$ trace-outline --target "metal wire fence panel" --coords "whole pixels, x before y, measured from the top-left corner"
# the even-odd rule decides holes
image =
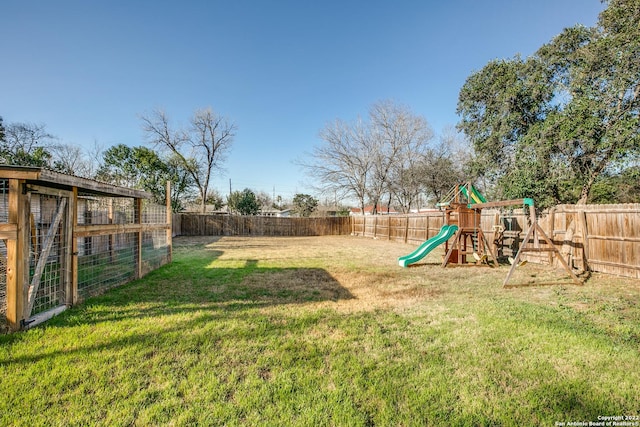
[[[144,275],[151,271],[156,269],[169,262],[169,242],[167,238],[167,231],[163,229],[143,232],[142,245],[142,262],[141,273]],[[142,206],[142,224],[165,224],[167,220],[167,209],[165,205],[161,205],[155,204],[145,199]]]
[[[135,203],[134,198],[105,197],[87,196],[79,196],[78,201],[78,224],[131,224],[136,222]]]
[[[78,248],[86,244],[87,239],[102,239],[107,243],[92,246],[90,250],[85,250],[83,254],[78,256],[78,295],[81,300],[91,296],[100,294],[113,287],[121,285],[136,278],[137,252],[137,233],[123,233],[121,234],[111,234],[104,236],[96,236],[85,238],[78,238]]]
[[[167,239],[167,234],[165,230],[155,230],[143,233],[142,248],[142,274],[144,275],[156,269],[169,262],[169,245]]]
[[[165,205],[161,205],[155,204],[147,200],[144,200],[142,206],[142,224],[165,224],[167,220],[167,211]]]

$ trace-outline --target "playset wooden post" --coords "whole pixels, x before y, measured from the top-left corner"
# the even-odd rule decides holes
[[[449,225],[457,225],[458,229],[451,243],[445,242],[445,255],[442,264],[442,268],[451,263],[462,265],[467,263],[467,255],[474,254],[481,260],[489,258],[494,265],[498,266],[497,259],[482,230],[481,225],[481,209],[476,208],[472,200],[472,188],[471,183],[467,183],[463,186],[459,186],[453,197],[453,200],[445,205],[445,223]],[[462,196],[462,190],[464,187],[466,194],[466,201]]]

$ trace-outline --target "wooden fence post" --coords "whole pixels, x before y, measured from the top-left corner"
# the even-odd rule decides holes
[[[6,316],[9,328],[14,331],[21,328],[21,324],[24,319],[25,293],[29,279],[29,236],[30,230],[29,215],[30,207],[27,195],[22,193],[24,180],[9,179],[8,222],[16,225],[17,232],[14,239],[7,239],[7,297]]]
[[[172,263],[172,238],[173,224],[172,222],[173,218],[171,200],[171,181],[168,180],[166,184],[166,221],[167,225],[166,236],[168,263]]]
[[[586,210],[583,206],[583,210],[577,214],[581,224],[582,235],[583,239],[583,254],[582,258],[583,268],[584,271],[589,271],[588,258],[589,260],[589,239],[587,223],[587,215]]]
[[[71,282],[71,292],[72,296],[71,303],[76,304],[79,298],[78,291],[78,257],[79,253],[78,242],[78,238],[72,236],[71,249],[72,253]],[[75,231],[78,223],[78,188],[73,186],[72,200],[70,204],[70,211],[72,235]]]
[[[555,229],[555,212],[556,208],[555,206],[550,209],[548,218],[549,224],[549,230],[548,235],[551,240],[555,245],[555,240],[554,242],[555,237],[554,233]],[[553,266],[553,254],[550,250],[548,253],[548,259],[549,265]]]
[[[142,198],[135,198],[134,213],[135,222],[139,227],[136,233],[137,239],[137,254],[135,260],[136,266],[135,270],[136,278],[141,278],[143,274],[142,267],[142,242],[143,238],[142,225]]]
[[[406,219],[405,232],[404,239],[404,243],[406,244],[408,240],[409,221],[409,216],[407,214]]]

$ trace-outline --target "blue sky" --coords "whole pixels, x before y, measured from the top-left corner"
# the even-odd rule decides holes
[[[0,5],[0,114],[6,122],[40,122],[64,143],[90,147],[96,141],[105,147],[121,143],[133,146],[145,144],[139,116],[162,107],[176,126],[186,124],[194,110],[208,106],[235,122],[239,130],[223,171],[214,177],[214,186],[225,195],[231,178],[233,189],[249,188],[291,198],[295,192],[310,192],[305,174],[294,162],[320,143],[318,131],[337,118],[349,121],[365,115],[375,101],[390,99],[409,106],[415,113],[425,116],[437,134],[458,121],[455,111],[459,90],[467,77],[493,59],[529,55],[565,28],[579,23],[592,27],[604,5],[598,0],[489,0],[413,1],[285,0],[133,1],[1,0]]]

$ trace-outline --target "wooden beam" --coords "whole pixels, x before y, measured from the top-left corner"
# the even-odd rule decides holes
[[[41,169],[38,179],[44,182],[72,187],[76,187],[80,190],[93,192],[101,195],[110,196],[130,197],[141,198],[150,198],[151,194],[145,191],[116,186],[88,179],[65,174],[45,169]]]
[[[79,301],[78,288],[78,255],[79,251],[78,244],[78,240],[74,233],[75,228],[77,227],[78,219],[78,196],[77,187],[73,187],[72,196],[70,199],[70,219],[71,237],[70,235],[71,243],[71,284],[71,304],[75,304]]]
[[[589,271],[588,261],[589,259],[589,238],[587,222],[586,211],[584,211],[578,214],[578,218],[580,219],[581,228],[583,240],[583,259],[582,259],[584,271]]]
[[[160,230],[165,230],[170,226],[167,224],[142,224],[134,223],[132,224],[99,224],[77,225],[74,234],[74,238],[106,235],[111,234],[132,233]]]
[[[546,247],[542,248],[544,247],[537,248],[533,247],[534,248],[523,247],[522,250],[524,252],[539,252],[537,253],[544,252],[555,252],[555,250],[554,248]]]
[[[143,274],[142,265],[142,241],[143,237],[142,224],[142,199],[136,197],[135,201],[134,212],[134,216],[136,224],[139,228],[136,234],[137,238],[137,245],[136,268],[136,278],[141,278]]]
[[[612,241],[623,242],[636,243],[640,243],[640,237],[635,237],[613,236],[607,236],[595,235],[589,234],[588,237],[591,240],[601,240]]]
[[[504,207],[520,205],[524,205],[526,199],[522,198],[523,199],[516,199],[490,202],[474,204],[470,205],[470,208],[474,209],[478,209],[498,207]]]
[[[591,264],[607,266],[619,268],[638,270],[640,271],[640,266],[636,265],[626,264],[607,261],[599,260],[590,260]]]
[[[42,185],[28,184],[27,189],[28,192],[46,195],[60,197],[72,197],[73,191],[41,186]]]
[[[22,194],[23,180],[9,179],[8,211],[8,222],[16,227],[16,239],[7,239],[7,302],[6,317],[10,329],[15,331],[21,328],[21,324],[24,319],[24,312],[25,298],[24,291],[29,279],[29,235],[30,231],[29,218],[29,206],[28,195]]]
[[[17,224],[13,223],[4,223],[0,224],[0,239],[7,240],[13,240],[17,239]]]
[[[8,166],[0,166],[0,178],[28,180],[30,185],[50,184],[54,187],[69,191],[75,186],[82,191],[90,192],[100,195],[139,198],[151,198],[152,195],[148,192],[116,186],[109,184],[61,173],[46,169],[34,167]]]

